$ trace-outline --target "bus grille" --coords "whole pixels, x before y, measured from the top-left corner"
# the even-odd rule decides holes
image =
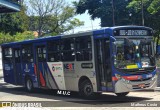
[[[126,71],[130,74],[147,74],[153,72],[153,70],[139,70],[135,71]]]
[[[132,82],[140,82],[150,80],[152,78],[146,78],[148,79],[143,79],[133,80],[129,80]]]
[[[143,89],[140,87],[138,86],[140,85],[132,85],[132,88],[135,89]],[[143,88],[147,88],[150,86],[150,83],[146,84],[145,85]]]

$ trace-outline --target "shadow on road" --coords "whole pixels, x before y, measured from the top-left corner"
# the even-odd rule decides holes
[[[73,106],[72,104],[74,103],[75,105],[92,106],[101,106],[105,105],[114,106],[118,105],[117,106],[121,105],[122,106],[126,106],[123,104],[128,104],[132,102],[138,102],[147,100],[151,100],[153,98],[143,97],[128,96],[124,97],[118,97],[113,94],[104,94],[100,95],[94,100],[85,100],[80,97],[79,96],[77,92],[71,92],[71,95],[69,96],[57,95],[57,91],[55,90],[35,89],[34,93],[29,93],[25,91],[24,87],[16,87],[6,83],[0,83],[0,92],[11,93],[9,94],[17,95],[21,95],[25,96],[41,98],[53,100],[51,99],[56,100],[62,101],[69,104],[61,105],[64,106]]]

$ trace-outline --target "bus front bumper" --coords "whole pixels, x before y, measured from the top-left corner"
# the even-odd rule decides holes
[[[154,90],[157,85],[157,75],[155,75],[155,76],[149,79],[150,80],[140,81],[130,81],[122,79],[118,80],[115,84],[115,93],[119,93],[128,92],[140,90]]]

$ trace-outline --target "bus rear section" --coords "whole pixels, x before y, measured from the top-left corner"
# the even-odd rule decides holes
[[[2,55],[3,69],[4,81],[11,84],[18,85],[25,85],[25,80],[26,76],[31,76],[30,78],[35,80],[34,70],[33,59],[32,44],[23,45],[23,46],[17,43],[17,44],[12,43],[10,44],[6,44],[2,45]]]

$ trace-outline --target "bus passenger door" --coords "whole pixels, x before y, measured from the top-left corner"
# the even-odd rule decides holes
[[[2,48],[3,50],[2,49],[3,54],[2,52],[3,56],[3,67],[4,81],[8,83],[15,84],[15,77],[13,67],[13,53],[12,48],[8,47],[4,48],[6,47]]]
[[[46,87],[46,81],[45,76],[46,72],[45,69],[45,65],[47,61],[46,49],[46,45],[44,44],[38,44],[34,46],[34,53],[35,51],[34,56],[35,57],[34,60],[35,58],[34,64],[35,74],[37,74],[38,83],[39,87]]]
[[[21,66],[21,49],[18,47],[14,48],[13,49],[13,67],[14,71],[13,69],[15,78],[15,84],[17,85],[21,85],[22,83],[22,79]]]
[[[96,57],[95,55],[96,67],[97,78],[98,86],[98,90],[103,91],[112,91],[112,80],[111,65],[110,58],[111,60],[110,55],[110,44],[109,39],[104,38],[102,39],[95,39]]]

